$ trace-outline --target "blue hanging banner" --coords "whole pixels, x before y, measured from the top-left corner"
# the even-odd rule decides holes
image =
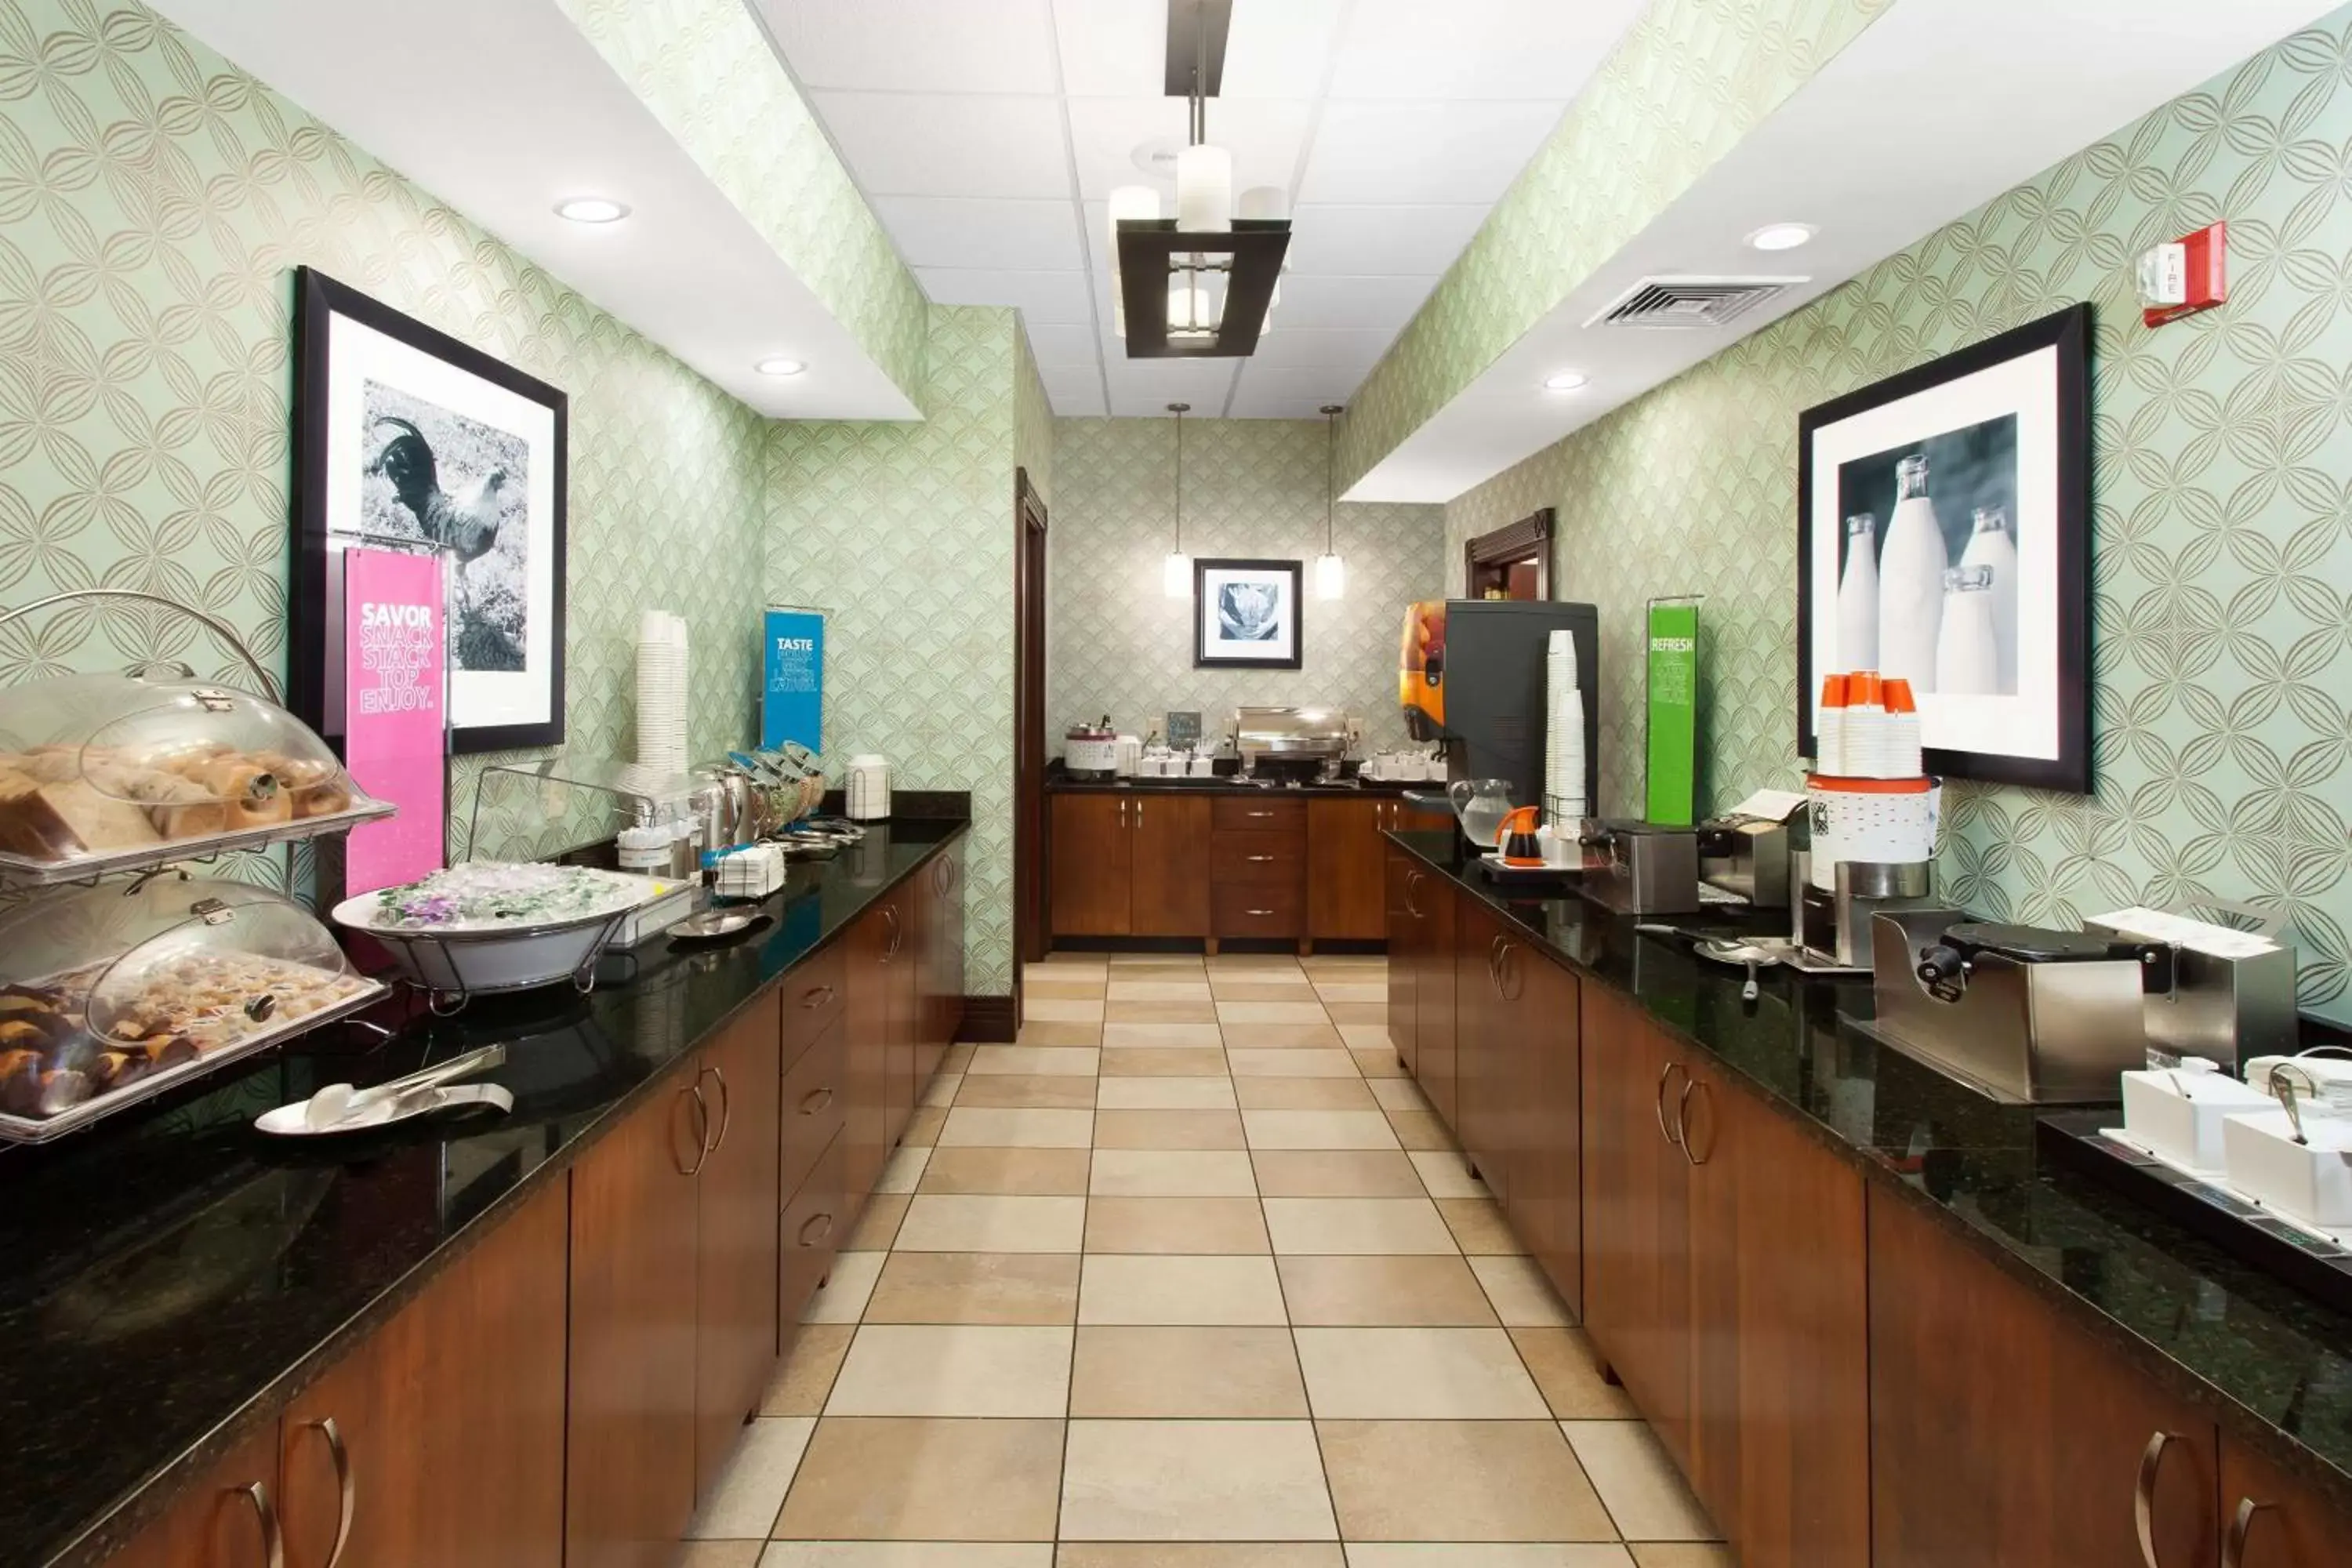
[[[772,607],[765,612],[763,629],[763,677],[761,708],[761,747],[772,750],[793,741],[821,754],[824,617],[821,612]]]

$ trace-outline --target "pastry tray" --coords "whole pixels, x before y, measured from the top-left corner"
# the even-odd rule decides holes
[[[93,852],[55,861],[0,851],[0,883],[26,887],[56,886],[87,881],[108,875],[215,858],[219,855],[345,832],[359,826],[392,816],[397,808],[393,805],[354,793],[352,804],[342,810],[254,828],[117,850]]]
[[[37,1118],[0,1111],[0,1143],[43,1143],[68,1134],[104,1117],[205,1077],[236,1060],[249,1057],[294,1037],[362,1012],[390,993],[383,983],[354,973],[350,976],[363,987],[348,998],[243,1038],[192,1060],[148,1075],[127,1086],[88,1099],[51,1117]]]

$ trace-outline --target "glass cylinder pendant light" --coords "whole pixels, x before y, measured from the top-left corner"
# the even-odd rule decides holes
[[[1337,552],[1334,541],[1336,420],[1343,405],[1322,405],[1320,410],[1327,417],[1327,531],[1326,552],[1316,561],[1314,578],[1318,598],[1324,600],[1339,600],[1344,597],[1346,575],[1344,561]]]
[[[1175,519],[1174,547],[1163,561],[1163,591],[1168,597],[1177,599],[1188,597],[1192,592],[1192,565],[1191,558],[1184,553],[1181,542],[1181,418],[1190,408],[1189,403],[1170,403],[1167,407],[1175,417]]]

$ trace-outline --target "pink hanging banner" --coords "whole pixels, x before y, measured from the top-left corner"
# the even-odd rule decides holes
[[[445,859],[446,686],[443,565],[440,556],[355,549],[341,552],[343,595],[344,750],[347,769],[363,792],[398,805],[395,817],[355,828],[347,844],[343,893],[349,896],[413,880],[442,867]]]

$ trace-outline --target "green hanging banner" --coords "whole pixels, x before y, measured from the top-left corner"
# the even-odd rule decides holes
[[[1647,611],[1646,820],[1658,825],[1688,826],[1696,822],[1696,770],[1698,607],[1695,603],[1653,603]]]

